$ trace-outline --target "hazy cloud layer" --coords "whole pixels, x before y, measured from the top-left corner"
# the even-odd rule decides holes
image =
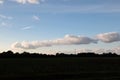
[[[110,0],[105,1],[105,3],[101,3],[97,4],[99,3],[94,4],[93,2],[93,4],[89,3],[86,1],[87,2],[82,4],[81,2],[79,5],[71,5],[65,4],[59,5],[53,4],[55,3],[51,4],[47,3],[48,2],[50,1],[53,2],[53,0],[45,0],[47,1],[43,0],[9,0],[9,1],[13,2],[13,1],[17,3],[24,4],[38,4],[44,2],[46,2],[47,4],[47,5],[45,4],[41,6],[39,10],[36,10],[38,11],[40,10],[42,12],[59,13],[120,13],[120,7],[119,2]],[[1,0],[0,0],[0,4],[2,4],[6,1],[8,0]],[[70,1],[73,1],[71,0],[60,0],[65,2],[66,2],[66,3]],[[105,0],[101,0],[100,1],[102,1],[102,2]],[[96,2],[100,2],[98,1],[94,1]]]
[[[9,20],[14,18],[10,16],[7,16],[0,14],[0,19],[4,19]]]
[[[101,41],[105,43],[110,43],[118,41],[120,41],[120,34],[116,32],[110,32],[108,33],[98,34],[96,37],[96,39],[91,38],[87,37],[81,36],[67,35],[63,38],[52,40],[37,41],[28,42],[26,41],[20,42],[16,42],[12,44],[12,48],[14,49],[14,48],[29,49],[35,49],[41,47],[48,47],[56,45],[78,45],[83,44],[98,43],[96,42]]]
[[[97,40],[89,38],[90,37],[77,36],[71,35],[67,35],[63,38],[52,40],[38,41],[27,42],[27,41],[20,42],[16,42],[12,44],[12,48],[16,48],[29,49],[35,49],[41,47],[47,47],[57,45],[75,45],[84,44],[97,43]]]
[[[119,41],[120,41],[120,34],[116,32],[110,32],[108,33],[99,34],[95,37],[97,37],[97,39],[103,42],[108,43]]]
[[[2,25],[2,27],[7,26],[7,23],[3,22],[1,22],[0,24],[0,28]]]

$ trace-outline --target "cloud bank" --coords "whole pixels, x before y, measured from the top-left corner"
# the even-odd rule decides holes
[[[68,35],[65,35],[64,38],[63,38],[52,40],[37,41],[27,42],[29,41],[17,42],[13,43],[11,47],[14,49],[14,48],[17,49],[15,48],[24,49],[34,49],[42,47],[48,47],[56,45],[73,45],[88,44],[93,43],[97,44],[99,42],[97,41],[101,41],[105,43],[110,43],[118,41],[120,41],[120,34],[116,32],[108,32],[110,33],[105,33],[99,34],[95,37],[97,38],[91,38],[83,36]]]
[[[95,37],[97,37],[97,39],[103,42],[108,43],[119,41],[120,41],[120,34],[116,32],[110,32],[108,33],[99,34]]]
[[[52,40],[37,41],[28,42],[26,41],[20,42],[16,42],[12,44],[12,48],[16,48],[29,49],[35,49],[41,47],[47,47],[57,45],[75,45],[84,44],[97,43],[97,40],[87,37],[79,36],[69,35],[67,35],[63,38]]]

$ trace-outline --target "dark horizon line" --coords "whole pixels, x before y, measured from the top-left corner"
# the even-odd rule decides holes
[[[13,51],[9,50],[10,51],[0,53],[0,58],[16,58],[14,57],[19,58],[25,57],[30,58],[28,57],[33,58],[47,57],[120,57],[120,55],[119,54],[110,52],[106,53],[98,54],[100,53],[90,52],[84,52],[73,54],[75,53],[69,54],[62,53],[50,54],[36,53],[24,52],[20,53],[18,52],[14,53]]]

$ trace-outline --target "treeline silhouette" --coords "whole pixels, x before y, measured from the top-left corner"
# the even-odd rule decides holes
[[[54,54],[56,55],[50,54],[45,54],[39,53],[41,54],[37,53],[31,53],[27,52],[17,53],[19,52],[14,53],[13,51],[9,50],[10,51],[0,53],[0,58],[36,58],[49,57],[120,57],[120,55],[119,55],[115,53],[111,53],[113,52],[99,54],[92,52],[84,52],[75,54],[71,54],[59,53]]]

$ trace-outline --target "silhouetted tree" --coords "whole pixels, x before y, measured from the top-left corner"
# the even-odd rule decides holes
[[[10,49],[9,51],[1,53],[0,56],[1,57],[13,57],[14,55],[14,54]]]
[[[3,52],[0,54],[0,58],[14,58],[12,57],[17,58],[32,58],[30,57],[35,58],[49,57],[120,57],[120,55],[119,55],[115,53],[109,52],[110,53],[97,54],[93,52],[80,53],[76,54],[70,54],[60,53],[56,53],[56,55],[50,55],[39,53],[41,54],[37,53],[33,53],[25,52],[21,53],[21,54],[17,52],[18,53],[14,53],[10,50],[6,52]]]

